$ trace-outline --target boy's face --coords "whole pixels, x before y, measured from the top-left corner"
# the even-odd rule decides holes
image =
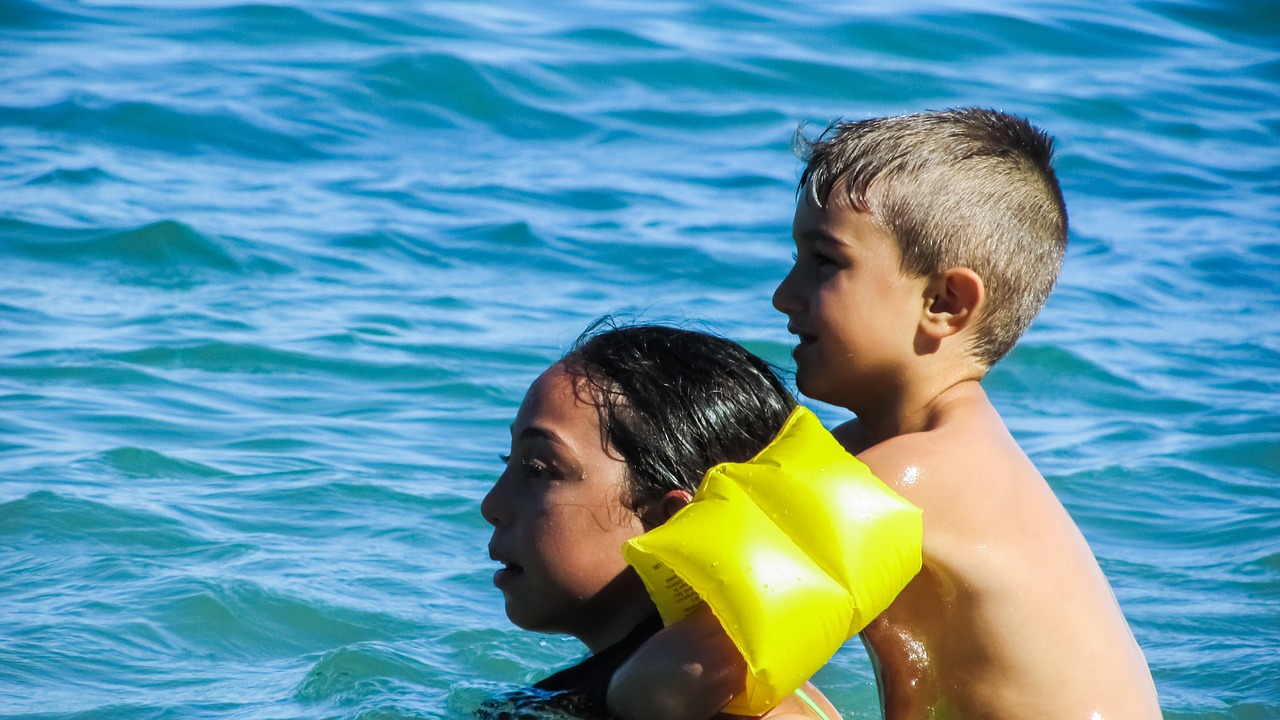
[[[806,185],[792,221],[796,253],[795,263],[773,295],[773,305],[788,316],[788,330],[800,339],[792,353],[797,365],[796,381],[800,391],[811,398],[853,409],[863,408],[877,396],[893,392],[902,382],[902,362],[914,353],[914,343],[927,296],[927,278],[905,276],[899,269],[900,252],[892,236],[874,220],[872,214],[855,211],[842,191],[833,191],[825,209],[817,205]]]
[[[643,532],[639,517],[624,506],[626,465],[605,446],[595,405],[576,391],[574,378],[557,362],[531,385],[512,425],[511,450],[506,469],[482,502],[481,513],[494,527],[489,546],[490,556],[505,566],[494,574],[494,584],[504,593],[506,614],[513,623],[528,630],[572,634],[595,651],[615,641],[616,630],[628,631],[638,619],[629,608],[648,599],[639,578],[627,566],[620,551],[624,541]]]

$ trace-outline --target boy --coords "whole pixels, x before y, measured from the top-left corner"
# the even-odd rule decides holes
[[[811,145],[793,225],[797,260],[772,299],[800,341],[794,350],[799,390],[810,397],[851,409],[858,419],[836,428],[835,436],[883,480],[924,511],[924,565],[919,575],[862,635],[877,674],[886,719],[936,718],[1160,718],[1151,674],[1102,572],[1077,527],[1008,432],[979,383],[991,366],[1008,352],[1042,306],[1059,273],[1067,236],[1065,207],[1051,165],[1052,139],[1023,120],[991,110],[961,109],[837,125]],[[704,718],[741,687],[740,677],[723,672],[725,656],[733,654],[706,613],[661,632],[623,667],[610,689],[610,707],[624,718]]]

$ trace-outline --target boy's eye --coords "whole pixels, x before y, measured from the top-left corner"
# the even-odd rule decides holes
[[[834,260],[828,256],[818,252],[810,251],[804,254],[818,267],[825,267],[837,264]],[[800,254],[794,251],[791,255],[793,263],[798,263],[800,260]]]

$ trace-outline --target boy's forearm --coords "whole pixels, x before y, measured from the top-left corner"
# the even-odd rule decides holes
[[[614,676],[608,691],[608,704],[611,714],[622,720],[705,720],[717,714],[732,697],[743,690],[746,673],[745,662],[710,611],[704,607],[685,620],[661,631],[639,648]]]

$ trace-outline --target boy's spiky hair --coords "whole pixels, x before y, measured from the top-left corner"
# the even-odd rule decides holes
[[[925,277],[953,267],[969,267],[982,278],[986,292],[985,306],[976,319],[977,331],[971,352],[989,368],[1012,348],[1042,307],[1058,276],[1067,242],[1067,213],[1052,165],[1053,139],[1024,119],[994,110],[966,108],[832,124],[813,142],[796,132],[797,153],[808,162],[799,184],[809,201],[825,208],[835,190],[845,193],[855,211],[868,212],[898,241],[903,272]]]

